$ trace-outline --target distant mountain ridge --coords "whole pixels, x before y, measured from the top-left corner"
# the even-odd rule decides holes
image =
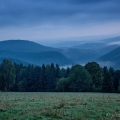
[[[103,62],[103,65],[107,65],[106,62],[109,64],[109,63],[115,66],[116,64],[117,66],[120,57],[118,56],[115,57],[115,55],[119,54],[119,52],[110,53],[120,46],[120,44],[116,44],[119,43],[120,43],[120,39],[119,35],[118,37],[100,40],[100,41],[89,42],[83,41],[81,42],[75,41],[75,45],[73,41],[68,44],[69,42],[63,44],[63,41],[62,44],[67,47],[60,47],[56,48],[44,46],[40,44],[31,41],[25,40],[11,40],[1,41],[0,44],[0,58],[8,58],[13,60],[17,60],[22,62],[39,65],[44,64],[42,63],[47,64],[56,63],[62,66],[66,65],[64,66],[75,64],[86,64],[87,62],[94,61],[99,61]],[[109,57],[113,57],[112,59]],[[67,46],[70,45],[69,47]],[[74,45],[76,46],[71,46]]]
[[[51,47],[47,47],[30,41],[22,40],[8,40],[6,41],[1,41],[0,44],[0,58],[14,59],[22,61],[28,63],[38,65],[45,64],[49,64],[53,63],[61,65],[70,65],[74,63],[74,61],[68,58],[62,54],[57,51],[57,49]]]
[[[99,55],[98,54],[96,51],[89,49],[82,49],[68,48],[62,48],[61,47],[60,52],[69,58],[73,59],[78,63],[83,63],[91,61],[96,59],[96,57],[97,59]]]
[[[116,37],[110,38],[99,40],[101,41],[95,41],[85,43],[87,42],[82,43],[84,42],[82,42],[77,45],[72,44],[74,45],[72,46],[71,44],[71,46],[64,49],[65,48],[60,48],[63,50],[61,50],[63,54],[70,58],[71,58],[71,56],[73,57],[76,62],[77,60],[77,63],[82,63],[82,64],[92,61],[98,61],[98,57],[99,58],[104,55],[105,55],[110,52],[115,50],[116,49],[120,46],[120,36]],[[120,70],[119,61],[119,55],[117,58],[113,57],[112,61],[109,57],[107,61],[105,61],[101,60],[100,64],[103,66],[113,66],[115,68],[119,68]],[[112,55],[110,56],[115,56],[113,55],[117,53],[115,53]],[[118,52],[119,54],[120,52],[120,51]]]
[[[104,61],[108,60],[112,60],[120,56],[120,47],[117,47],[117,48],[106,54],[100,57],[99,60],[106,60]]]
[[[104,55],[97,59],[97,61],[104,62],[110,62],[112,67],[115,67],[116,69],[120,68],[120,46],[115,49]]]
[[[93,42],[94,43],[86,43],[75,46],[73,46],[71,47],[77,49],[81,50],[79,49],[84,49],[96,51],[96,52],[100,55],[98,56],[103,55],[113,50],[119,46],[120,46],[119,44],[117,45],[118,44],[113,44],[109,45],[109,44],[105,42],[106,43],[99,42],[101,43],[97,43]]]
[[[56,49],[51,47],[47,47],[31,41],[25,40],[4,40],[6,41],[1,41],[0,44],[0,50],[8,51],[15,52],[30,52],[34,53],[35,52],[50,51],[56,51]]]
[[[114,37],[101,40],[104,42],[108,42],[106,43],[111,42],[116,42],[120,41],[120,36],[116,36],[118,37]]]

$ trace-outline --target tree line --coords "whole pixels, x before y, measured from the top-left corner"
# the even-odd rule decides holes
[[[0,91],[5,91],[24,92],[120,92],[120,70],[114,70],[112,67],[108,68],[105,65],[103,68],[96,62],[90,62],[88,63],[84,66],[78,65],[74,65],[70,68],[60,68],[58,64],[54,65],[53,62],[51,65],[47,65],[43,64],[42,66],[29,65],[25,66],[23,64],[19,64],[13,63],[9,60],[8,59],[4,59],[0,65]]]

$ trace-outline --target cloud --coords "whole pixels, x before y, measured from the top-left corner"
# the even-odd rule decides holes
[[[14,0],[0,0],[0,27],[11,26],[30,26],[47,24],[72,25],[78,24],[95,23],[109,21],[117,20],[116,21],[120,20],[120,6],[119,8],[120,1],[118,0],[72,0],[18,0],[20,1]]]
[[[38,39],[36,40],[43,39],[50,39],[65,38],[72,37],[91,36],[112,35],[112,34],[116,35],[120,35],[120,9],[119,4],[120,6],[120,0],[0,0],[0,34],[1,32],[0,38],[1,40],[6,39]]]
[[[107,45],[120,45],[120,42],[112,42]]]
[[[24,27],[15,28],[17,27],[12,27],[0,29],[0,38],[1,40],[14,39],[24,39],[37,41],[40,40],[58,40],[70,40],[72,38],[71,40],[76,40],[75,39],[75,37],[78,37],[77,41],[78,39],[79,41],[79,37],[88,37],[88,40],[92,38],[90,37],[96,36],[106,36],[112,37],[112,35],[116,36],[120,34],[120,21],[119,23],[101,24],[98,25],[94,24],[90,25],[78,26],[77,25],[73,26],[51,25],[47,25],[31,27],[27,27],[23,28]],[[97,37],[96,37],[96,41],[97,39]],[[68,39],[66,38],[70,38]]]

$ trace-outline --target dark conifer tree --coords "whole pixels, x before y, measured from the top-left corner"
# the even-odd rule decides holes
[[[56,78],[60,78],[60,68],[58,64],[56,64],[55,70],[56,74]]]
[[[110,81],[109,79],[110,85],[110,92],[114,92],[115,90],[114,86],[115,76],[115,72],[113,68],[111,66],[109,69]]]
[[[15,82],[16,75],[15,72],[15,67],[10,60],[6,59],[5,58],[0,66],[0,89],[3,91],[10,91],[12,89]]]
[[[114,85],[115,92],[120,92],[120,70],[116,70],[115,72]]]
[[[46,82],[47,84],[46,75],[46,69],[44,64],[42,65],[41,74],[41,82],[42,84],[41,89],[44,93],[46,90]]]
[[[112,92],[113,88],[113,86],[110,72],[109,71],[106,66],[103,68],[103,75],[104,79],[103,80],[102,91],[105,92]]]
[[[94,62],[90,62],[85,65],[85,69],[87,69],[92,77],[92,90],[95,91],[99,91],[99,93],[102,89],[103,75],[102,70],[98,63]]]

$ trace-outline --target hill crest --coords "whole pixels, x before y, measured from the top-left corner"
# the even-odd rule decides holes
[[[15,52],[35,52],[50,51],[56,51],[56,49],[51,47],[47,47],[37,43],[31,41],[25,40],[6,40],[4,41],[0,41],[0,50]]]

